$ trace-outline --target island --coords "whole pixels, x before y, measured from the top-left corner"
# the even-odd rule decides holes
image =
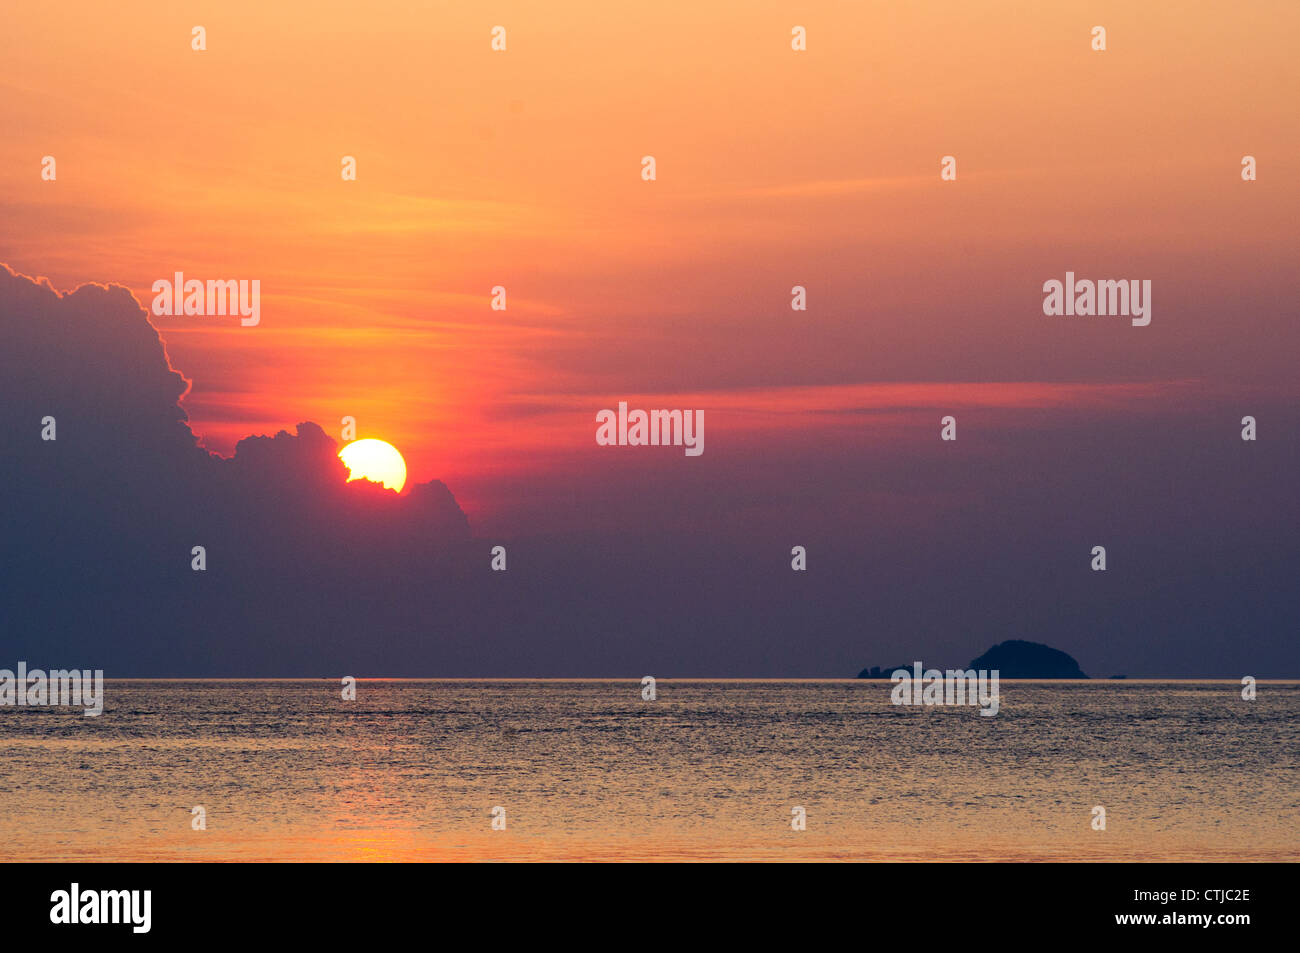
[[[1062,651],[1043,644],[1024,640],[1008,640],[997,644],[961,668],[998,672],[1001,679],[1088,679],[1073,657]],[[890,678],[894,670],[901,669],[911,672],[913,662],[889,667],[874,666],[860,670],[857,678]],[[926,663],[925,668],[947,668]]]

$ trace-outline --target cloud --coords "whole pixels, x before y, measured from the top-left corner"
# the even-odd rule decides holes
[[[375,567],[384,567],[383,598],[377,617],[429,586],[424,573],[436,557],[471,539],[468,520],[448,488],[438,481],[413,486],[401,497],[368,481],[347,482],[348,471],[337,455],[339,444],[311,421],[271,436],[246,436],[229,459],[202,450],[180,403],[191,383],[170,364],[162,341],[136,299],[123,287],[87,284],[67,294],[0,265],[0,394],[8,452],[3,463],[6,501],[5,594],[9,631],[31,653],[57,651],[113,671],[213,665],[230,672],[257,670],[256,660],[286,640],[273,621],[293,619],[293,641],[307,624],[327,638],[349,624],[348,599],[375,597]],[[199,573],[190,568],[194,546],[204,546],[208,569]],[[55,440],[42,440],[43,419],[53,417]]]

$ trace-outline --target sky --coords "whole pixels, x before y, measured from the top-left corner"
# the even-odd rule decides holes
[[[149,316],[172,367],[189,383],[179,403],[200,446],[229,459],[241,439],[314,423],[337,442],[343,416],[402,451],[414,486],[440,481],[478,540],[509,540],[565,578],[550,594],[557,619],[598,581],[579,572],[577,552],[612,565],[600,621],[617,629],[636,608],[636,573],[697,588],[702,642],[664,645],[662,658],[699,674],[834,674],[900,658],[914,646],[973,658],[1001,632],[1065,647],[1088,669],[1192,673],[1264,663],[1277,674],[1300,674],[1294,635],[1296,399],[1300,67],[1290,47],[1300,16],[1294,3],[1051,3],[665,3],[636,7],[564,0],[554,3],[32,4],[7,12],[0,57],[0,261],[63,292],[90,283],[121,285],[147,310],[158,278],[259,279],[262,321],[251,328],[225,317]],[[446,674],[634,666],[631,636],[589,634],[535,650],[419,656]],[[596,446],[595,413],[625,400],[633,407],[703,409],[706,451]],[[1153,321],[1044,316],[1042,284],[1065,276],[1151,280]],[[810,593],[787,592],[793,544],[810,546]],[[1087,568],[1090,548],[1110,543],[1109,592]],[[1248,648],[1187,628],[1210,618]],[[1239,439],[1243,414],[1260,419],[1257,443]],[[385,665],[405,665],[396,621]],[[941,443],[939,419],[956,415],[959,440]],[[790,310],[792,286],[807,288],[807,311]],[[1258,180],[1241,180],[1242,156],[1257,157]],[[791,50],[792,26],[807,27],[807,50]],[[941,157],[956,157],[956,180],[940,179]],[[1107,50],[1092,50],[1093,25],[1106,26]],[[356,181],[340,177],[342,156],[356,157]],[[491,49],[493,26],[506,27],[506,50]],[[194,25],[206,28],[206,50],[190,48]],[[1260,590],[1251,609],[1234,601],[1243,588]],[[811,636],[809,612],[837,634]],[[641,178],[644,155],[656,157],[656,180]],[[507,289],[506,310],[491,309],[494,286]],[[40,177],[45,155],[57,160],[55,181]],[[779,585],[745,567],[781,570]]]

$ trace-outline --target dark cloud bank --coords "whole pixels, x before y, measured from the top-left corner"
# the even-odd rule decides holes
[[[798,460],[730,456],[716,429],[706,457],[659,480],[625,453],[597,456],[568,495],[588,509],[618,514],[609,528],[530,539],[477,539],[449,489],[435,480],[399,496],[360,481],[348,485],[336,442],[312,422],[272,437],[250,436],[229,460],[202,451],[179,404],[186,387],[139,303],[122,287],[87,285],[64,295],[0,266],[0,398],[4,431],[0,573],[0,660],[52,667],[103,668],[107,676],[778,675],[850,677],[874,659],[966,659],[1009,637],[1045,642],[1073,654],[1089,673],[1297,676],[1296,408],[1285,401],[1252,403],[1267,419],[1248,466],[1232,461],[1239,406],[1228,403],[1062,422],[1021,414],[998,442],[942,447],[929,435],[906,457],[877,458],[863,445],[810,446]],[[961,500],[940,519],[912,520],[879,500]],[[1108,545],[1108,573],[1087,572],[1088,548],[1097,541]],[[809,547],[809,573],[791,572],[789,551],[795,541]],[[488,552],[495,543],[508,545],[509,571],[491,573]],[[206,547],[207,572],[190,569],[194,545]],[[41,441],[41,419],[57,419],[57,441]]]

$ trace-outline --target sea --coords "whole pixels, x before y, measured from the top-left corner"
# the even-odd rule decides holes
[[[984,717],[977,706],[894,706],[887,680],[659,680],[649,701],[639,678],[588,680],[357,680],[355,700],[346,700],[340,680],[107,680],[99,718],[68,708],[0,707],[0,838],[8,861],[1264,861],[1300,859],[1300,682],[1260,682],[1251,701],[1236,681],[1002,681],[998,714]]]

